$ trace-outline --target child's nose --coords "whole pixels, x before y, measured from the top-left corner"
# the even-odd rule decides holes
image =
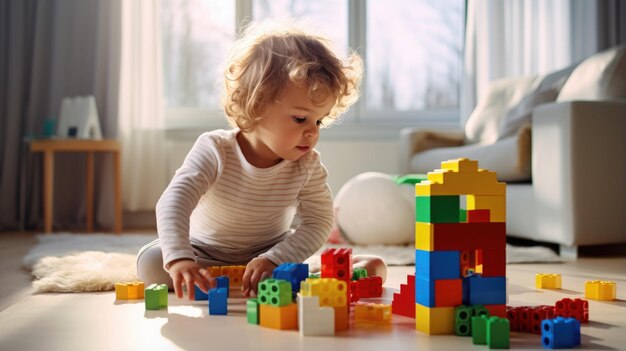
[[[304,134],[306,138],[311,138],[315,136],[319,133],[317,126],[313,126],[306,129]]]

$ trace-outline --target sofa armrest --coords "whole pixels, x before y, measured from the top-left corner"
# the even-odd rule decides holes
[[[544,228],[540,231],[564,238],[558,241],[568,245],[590,245],[601,243],[626,241],[626,218],[624,210],[626,206],[626,100],[615,100],[611,101],[574,101],[544,104],[533,111],[532,122],[532,168],[533,190],[536,200],[535,215],[543,217]]]
[[[433,148],[461,146],[465,143],[463,131],[457,130],[452,130],[440,131],[417,128],[410,127],[408,128],[403,128],[400,133],[399,148],[399,152],[400,164],[399,169],[401,174],[411,173],[410,167],[411,159],[415,154]]]

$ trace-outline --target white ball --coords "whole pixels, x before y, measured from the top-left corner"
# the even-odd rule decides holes
[[[397,185],[394,181],[392,176],[383,173],[373,172],[367,172],[356,176],[345,183],[336,196],[334,202],[337,225],[348,240],[355,244],[364,245],[380,244],[389,245],[406,244],[414,241],[415,221],[415,191],[414,185]]]

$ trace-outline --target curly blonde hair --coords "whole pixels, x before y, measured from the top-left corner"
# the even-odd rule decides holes
[[[363,73],[363,62],[358,54],[352,53],[344,60],[339,59],[330,49],[328,41],[324,38],[308,34],[294,27],[268,28],[266,24],[255,24],[247,27],[243,34],[235,43],[231,50],[229,60],[225,72],[223,102],[224,109],[231,126],[238,127],[243,131],[249,131],[253,129],[269,105],[274,102],[288,82],[308,84],[308,96],[314,104],[323,104],[329,97],[335,99],[335,103],[329,114],[321,123],[326,126],[338,119],[348,108],[358,100],[360,85]]]

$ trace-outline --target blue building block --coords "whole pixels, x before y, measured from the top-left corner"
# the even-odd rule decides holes
[[[203,292],[202,290],[195,285],[194,286],[194,296],[196,301],[204,300],[208,300],[208,294]]]
[[[415,278],[415,302],[423,306],[431,307],[435,307],[435,280],[430,280],[419,278]]]
[[[460,278],[460,251],[434,251],[416,250],[415,255],[415,265],[416,269],[415,276],[417,278],[432,280],[447,279],[456,279]]]
[[[227,276],[221,276],[216,278],[217,285],[215,286],[218,288],[225,288],[227,293],[227,297],[229,297],[229,277]]]
[[[272,278],[276,279],[285,280],[290,282],[292,287],[292,294],[294,298],[300,290],[301,282],[309,277],[309,268],[308,264],[292,263],[283,263],[274,269],[273,273]]]
[[[556,318],[543,320],[541,325],[542,335],[541,339],[543,347],[551,349],[564,348],[572,348],[580,344],[580,322],[574,318],[568,318],[558,317]]]
[[[463,279],[463,304],[468,305],[476,305],[480,304],[484,305],[497,304],[506,304],[506,277],[482,277],[479,275],[471,275]]]
[[[227,315],[227,299],[228,289],[224,288],[214,288],[209,291],[208,295],[209,315]]]

